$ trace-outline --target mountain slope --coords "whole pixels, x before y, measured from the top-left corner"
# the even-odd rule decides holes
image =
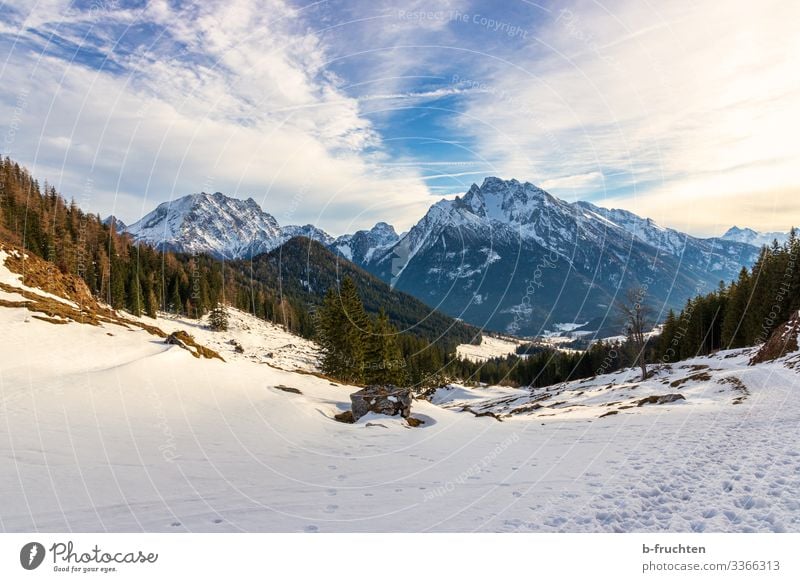
[[[269,251],[280,243],[281,237],[280,227],[274,217],[263,211],[254,199],[242,200],[228,197],[220,193],[209,194],[203,192],[160,204],[157,208],[125,229],[137,242],[142,242],[161,249],[192,253],[207,252],[217,257],[230,259]]]
[[[479,334],[478,330],[431,308],[416,298],[391,288],[388,284],[354,264],[336,255],[326,247],[316,241],[297,236],[268,253],[256,256],[249,261],[238,261],[230,264],[231,268],[255,280],[278,287],[283,296],[308,306],[319,305],[328,289],[336,286],[344,277],[349,277],[354,281],[367,311],[373,314],[384,308],[390,320],[400,331],[423,337],[431,341],[441,338],[446,345],[453,348],[460,343],[469,343]]]
[[[348,260],[360,265],[370,262],[375,252],[379,253],[397,242],[399,238],[393,227],[385,222],[379,222],[369,230],[360,230],[353,234],[342,235],[330,244],[330,248]]]
[[[625,211],[603,209],[584,202],[569,204],[528,183],[488,177],[480,187],[474,184],[462,198],[440,201],[397,243],[374,254],[363,266],[391,284],[454,316],[489,328],[529,335],[538,334],[558,323],[595,321],[599,328],[613,319],[613,303],[621,291],[637,285],[648,289],[648,300],[658,310],[678,306],[701,290],[715,287],[719,281],[733,278],[741,267],[753,262],[759,249],[747,244],[716,239],[698,239],[660,226]]]
[[[788,233],[778,232],[759,232],[749,228],[740,228],[733,225],[721,238],[725,240],[745,243],[757,246],[771,245],[775,239],[781,244],[788,240]]]
[[[667,309],[681,307],[685,300],[735,277],[742,266],[750,266],[759,253],[749,234],[731,233],[722,238],[700,239],[657,224],[625,210],[602,208],[587,202],[566,203],[532,184],[490,177],[480,186],[474,184],[463,197],[436,202],[416,225],[400,238],[390,225],[380,222],[370,229],[333,238],[313,225],[282,227],[252,199],[245,201],[216,194],[196,194],[163,204],[126,230],[134,239],[164,249],[195,253],[207,252],[219,258],[241,259],[272,251],[294,236],[305,236],[326,245],[343,259],[357,264],[389,284],[450,315],[490,329],[533,336],[561,324],[589,324],[581,330],[617,335],[613,304],[620,292],[634,286],[647,287],[647,300],[662,316]]]
[[[235,311],[228,332],[211,332],[193,318],[135,319],[212,340],[225,359],[199,359],[177,346],[163,343],[139,326],[112,321],[52,324],[22,307],[0,306],[0,322],[6,341],[0,355],[3,384],[4,423],[0,423],[0,455],[8,460],[0,484],[0,508],[4,531],[293,532],[800,532],[798,424],[798,352],[766,364],[748,365],[752,350],[738,350],[660,367],[648,382],[638,383],[633,370],[554,387],[550,393],[493,386],[477,388],[452,386],[412,405],[412,415],[426,423],[413,430],[402,418],[368,415],[353,425],[336,422],[332,416],[350,407],[349,395],[358,389],[312,375],[314,347],[268,323]],[[0,263],[0,279],[8,283],[4,302],[24,302],[28,293]],[[638,406],[640,399],[680,392],[686,400]],[[503,421],[473,415],[483,411],[501,415]]]
[[[246,258],[272,250],[296,235],[306,237],[327,245],[333,243],[335,239],[314,225],[288,225],[281,227],[273,216],[266,212],[251,198],[244,200],[227,196],[219,192],[212,194],[201,192],[160,204],[157,208],[132,225],[126,227],[116,218],[117,224],[135,240],[163,250],[190,253],[208,253],[217,258],[233,259]]]

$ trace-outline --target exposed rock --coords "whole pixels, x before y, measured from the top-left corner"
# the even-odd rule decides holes
[[[670,383],[670,387],[676,388],[688,382],[693,381],[701,382],[702,381],[707,381],[711,380],[711,376],[706,372],[698,372],[687,377],[676,380]]]
[[[618,414],[618,411],[614,410],[610,411],[609,411],[599,416],[599,418],[601,418]]]
[[[498,422],[502,422],[501,417],[495,413],[491,411],[484,411],[478,412],[474,410],[469,406],[463,406],[461,410],[464,412],[468,412],[472,414],[476,417],[491,417],[498,421]]]
[[[423,420],[410,416],[406,418],[406,421],[410,427],[418,427],[424,424],[425,424]]]
[[[676,393],[660,395],[652,395],[637,401],[636,403],[638,407],[648,404],[657,404],[657,405],[675,402],[681,400],[685,400],[685,398],[682,394]]]
[[[384,386],[372,385],[350,395],[353,416],[356,421],[369,412],[391,416],[401,415],[404,419],[410,416],[412,399],[409,388],[399,388],[392,385]]]
[[[289,387],[284,385],[277,385],[273,387],[284,392],[296,394],[297,394],[299,395],[303,393],[298,389],[293,387]]]
[[[169,334],[165,339],[165,343],[178,346],[190,352],[194,357],[211,359],[214,358],[225,361],[217,352],[197,343],[191,335],[182,330],[178,330]]]
[[[177,331],[169,334],[164,341],[164,343],[177,346],[188,350],[188,348],[185,343],[182,336],[186,336],[185,332]]]
[[[351,424],[355,422],[355,419],[353,415],[352,411],[348,410],[334,416],[334,419],[339,422]]]
[[[796,313],[785,323],[777,327],[771,334],[769,338],[753,357],[750,361],[750,365],[776,360],[798,350],[798,335],[800,335],[800,313]]]

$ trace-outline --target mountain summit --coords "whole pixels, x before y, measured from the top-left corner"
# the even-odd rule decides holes
[[[228,197],[219,192],[211,194],[202,192],[163,203],[140,220],[129,226],[126,230],[134,239],[160,248],[184,252],[208,252],[218,257],[232,259],[268,251],[281,243],[281,233],[279,225],[273,216],[263,211],[256,201],[251,198],[244,200]]]
[[[586,202],[566,203],[531,183],[489,177],[480,186],[473,184],[463,197],[437,202],[409,232],[389,247],[376,250],[362,265],[393,285],[453,315],[477,325],[532,336],[563,323],[596,322],[595,328],[612,324],[615,300],[629,287],[647,287],[648,300],[658,311],[679,306],[703,289],[714,289],[720,280],[733,279],[741,267],[753,263],[759,249],[749,244],[719,239],[700,239],[659,225],[627,211],[605,209]]]
[[[774,240],[782,243],[788,240],[788,233],[778,232],[759,232],[749,228],[740,228],[734,225],[721,237],[726,240],[737,241],[758,246],[771,245]]]
[[[334,239],[320,229],[312,225],[280,227],[276,219],[262,209],[252,197],[244,200],[227,196],[221,192],[209,193],[201,192],[160,204],[157,208],[124,230],[136,240],[162,249],[193,253],[209,253],[219,258],[231,259],[248,258],[258,254],[271,251],[292,237],[302,236],[316,240],[324,244],[331,244]]]
[[[463,196],[436,202],[408,232],[399,237],[391,225],[381,221],[371,228],[333,238],[313,225],[283,227],[254,201],[231,198],[221,193],[198,193],[162,204],[126,230],[136,239],[161,248],[187,252],[206,252],[229,259],[248,258],[273,250],[297,235],[313,239],[394,286],[451,315],[482,327],[533,336],[563,324],[589,323],[586,332],[613,325],[615,301],[630,287],[639,286],[647,288],[647,301],[663,316],[666,309],[682,307],[686,299],[717,286],[720,280],[733,280],[742,266],[752,265],[759,251],[748,236],[741,241],[743,229],[720,238],[702,239],[665,227],[625,210],[602,208],[588,202],[569,203],[528,182],[487,177],[480,186],[474,183]]]

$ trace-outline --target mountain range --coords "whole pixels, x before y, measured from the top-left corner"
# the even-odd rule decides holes
[[[293,237],[304,236],[325,245],[343,260],[353,262],[393,286],[452,316],[489,329],[533,336],[567,323],[589,332],[616,327],[613,304],[629,287],[645,288],[647,302],[662,316],[666,309],[681,307],[687,299],[735,278],[742,267],[754,263],[761,243],[782,233],[760,234],[749,229],[732,228],[721,238],[699,238],[668,228],[624,210],[602,208],[587,202],[568,203],[529,183],[489,177],[480,186],[473,184],[463,197],[435,202],[419,222],[400,237],[388,223],[380,222],[370,229],[334,238],[313,225],[282,227],[251,198],[245,201],[218,193],[198,193],[163,204],[127,228],[116,218],[116,225],[137,240],[164,249],[193,253],[206,252],[225,259],[249,258],[275,250]]]
[[[758,246],[771,245],[776,240],[782,244],[788,239],[788,233],[778,232],[759,232],[749,228],[740,228],[733,225],[722,237],[722,239],[746,243]]]

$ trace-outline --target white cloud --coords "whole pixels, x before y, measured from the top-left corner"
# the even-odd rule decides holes
[[[529,31],[524,43],[470,24],[456,24],[445,15],[468,11],[467,2],[412,0],[399,7],[393,2],[291,5],[281,0],[217,0],[186,5],[157,0],[142,10],[97,9],[88,16],[56,0],[14,3],[27,27],[63,36],[78,45],[89,41],[127,74],[101,72],[16,46],[0,69],[0,79],[7,88],[31,87],[10,154],[35,165],[32,170],[57,182],[66,194],[78,196],[90,176],[94,184],[93,208],[132,220],[158,202],[205,188],[256,198],[282,222],[315,222],[336,233],[387,218],[403,230],[419,217],[432,202],[430,193],[451,187],[425,184],[432,167],[456,181],[474,171],[533,181],[568,199],[585,196],[600,204],[627,207],[696,233],[715,233],[724,221],[770,229],[785,229],[800,216],[772,211],[800,190],[800,154],[791,131],[800,125],[800,38],[794,29],[800,17],[800,4],[788,0],[648,3],[625,0],[602,3],[577,0],[548,12],[530,6],[531,21],[516,23],[497,6],[498,16]],[[452,96],[464,108],[439,117],[442,143],[452,143],[464,162],[420,159],[407,151],[393,152],[376,124],[390,123],[394,110],[419,106],[422,114],[428,101]],[[132,55],[118,49],[116,41],[145,22],[156,31]],[[0,103],[0,116],[8,120],[17,106],[17,94],[7,91]],[[97,24],[84,42],[80,26],[88,18]],[[21,24],[3,24],[0,35]],[[494,18],[487,5],[480,12]]]
[[[27,95],[21,127],[8,153],[32,164],[35,174],[48,177],[68,196],[80,198],[90,177],[94,188],[90,208],[132,221],[161,201],[204,189],[218,189],[234,195],[254,197],[283,222],[317,222],[334,233],[351,225],[354,207],[372,209],[358,214],[362,228],[388,216],[380,206],[385,203],[400,227],[409,226],[430,204],[429,192],[414,168],[382,168],[381,140],[369,121],[361,115],[359,102],[343,93],[340,80],[325,70],[326,47],[297,20],[298,12],[280,1],[207,2],[177,10],[165,2],[152,2],[143,13],[94,12],[91,17],[106,29],[119,24],[123,28],[98,48],[119,61],[129,74],[114,75],[52,57],[42,58],[18,48],[10,55],[1,78],[5,86],[38,87]],[[63,22],[80,23],[80,17],[62,5],[49,7],[45,15],[35,6],[26,21],[80,45],[81,36]],[[154,37],[132,54],[121,53],[114,45],[127,26],[144,22],[154,27],[167,26],[168,35]],[[8,116],[13,103],[5,103],[1,114]],[[31,77],[32,64],[38,62]]]
[[[681,211],[666,212],[670,204],[691,202],[693,210],[702,212],[693,223],[694,231],[712,231],[716,225],[713,210],[729,194],[756,204],[762,194],[773,192],[786,196],[800,189],[800,150],[788,128],[800,127],[800,39],[794,30],[800,18],[800,4],[791,1],[675,2],[654,4],[628,1],[599,4],[581,1],[553,14],[550,24],[538,32],[536,56],[488,54],[472,79],[488,90],[471,96],[459,129],[472,132],[479,151],[504,169],[505,173],[549,184],[561,195],[558,176],[606,176],[604,185],[588,180],[579,192],[603,201],[605,187],[628,186],[638,193],[632,198],[615,196],[609,203],[658,210],[658,219],[671,219]],[[786,228],[800,218],[774,215],[773,221],[763,220],[763,227]],[[747,225],[750,203],[726,213],[726,217]],[[506,56],[510,64],[499,64],[498,56]]]

